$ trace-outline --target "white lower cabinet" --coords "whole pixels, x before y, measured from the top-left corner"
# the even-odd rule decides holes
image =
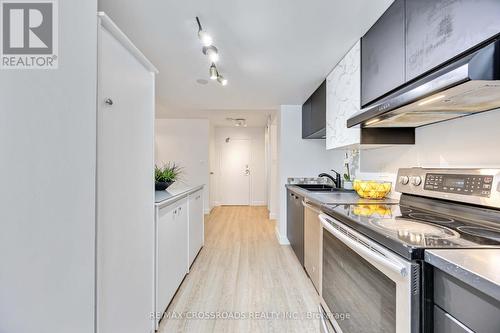
[[[192,265],[196,257],[203,245],[204,241],[204,218],[203,195],[203,190],[198,190],[189,196],[189,240],[188,244],[189,250],[189,266]]]
[[[156,225],[157,231],[157,237],[156,241],[157,245],[156,264],[156,304],[157,322],[160,320],[159,315],[163,314],[188,271],[188,253],[186,244],[188,240],[188,199],[184,198],[169,205],[157,209],[157,221]]]

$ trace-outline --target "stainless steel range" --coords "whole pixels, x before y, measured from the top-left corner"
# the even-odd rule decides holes
[[[322,332],[399,332],[422,332],[422,262],[426,249],[445,248],[500,248],[500,169],[433,169],[411,168],[399,170],[396,190],[402,194],[399,204],[387,205],[376,204],[360,205],[325,205],[320,216],[323,225],[322,300],[321,309],[325,315],[322,322]]]

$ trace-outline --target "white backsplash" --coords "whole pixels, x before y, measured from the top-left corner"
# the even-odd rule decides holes
[[[445,168],[500,168],[500,132],[498,127],[500,123],[500,110],[495,110],[423,127],[416,129],[416,145],[395,146],[369,150],[362,150],[360,154],[360,170],[357,178],[366,179],[391,180],[395,184],[398,169],[412,167]]]

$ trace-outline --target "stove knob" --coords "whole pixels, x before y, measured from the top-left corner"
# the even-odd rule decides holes
[[[412,185],[417,186],[419,186],[422,182],[422,180],[420,176],[414,176],[416,177],[412,177],[412,181],[411,179]]]
[[[407,176],[400,176],[399,182],[404,185],[407,185],[409,182],[409,177]]]

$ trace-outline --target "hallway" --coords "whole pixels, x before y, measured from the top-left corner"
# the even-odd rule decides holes
[[[243,332],[319,332],[319,321],[317,317],[318,297],[314,288],[289,246],[280,246],[276,239],[274,225],[267,217],[266,207],[232,206],[223,206],[215,208],[205,221],[205,245],[169,307],[165,316],[171,316],[162,320],[159,331],[163,333],[178,332],[200,333],[207,332]]]

